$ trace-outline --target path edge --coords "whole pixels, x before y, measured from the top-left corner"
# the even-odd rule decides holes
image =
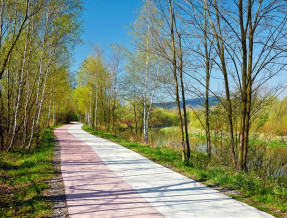
[[[59,217],[69,218],[69,214],[68,209],[66,198],[65,189],[61,168],[61,146],[59,141],[55,136],[54,140],[55,144],[54,146],[53,159],[53,163],[52,161],[54,171],[53,172],[55,175],[52,179],[48,181],[49,186],[48,195],[53,205],[53,211],[50,217],[53,218],[61,218]]]

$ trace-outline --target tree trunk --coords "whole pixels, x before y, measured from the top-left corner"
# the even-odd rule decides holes
[[[115,117],[116,103],[116,93],[117,77],[117,73],[118,69],[116,69],[114,75],[113,91],[113,99],[112,114],[112,124],[114,130],[115,121]]]
[[[37,86],[35,105],[34,112],[31,130],[30,137],[28,145],[28,149],[30,149],[32,145],[34,134],[35,129],[35,125],[37,121],[37,112],[39,112],[38,107],[41,107],[38,105],[38,101],[40,97],[41,85],[42,76],[43,72],[43,65],[44,53],[46,46],[46,39],[48,28],[49,18],[50,14],[48,9],[48,11],[45,23],[45,28],[42,41],[42,48],[40,57],[39,68],[39,78],[37,83],[38,87]]]
[[[176,98],[178,113],[179,119],[179,123],[181,138],[182,156],[182,158],[183,162],[186,158],[186,154],[184,140],[184,135],[182,117],[180,105],[179,90],[178,86],[177,71],[176,51],[175,45],[174,28],[174,21],[173,17],[174,17],[173,5],[171,1],[172,0],[169,0],[170,19],[170,32],[172,40],[171,39],[172,46],[173,58],[172,59],[173,71],[175,90]]]
[[[24,26],[27,20],[28,20],[28,16],[29,10],[30,0],[27,0],[26,4],[25,15],[21,24],[16,35],[15,34],[15,38],[4,59],[4,61],[1,67],[0,72],[0,80],[1,80],[5,70],[10,56],[20,36],[24,28]]]
[[[184,118],[183,116],[185,130],[185,134],[186,140],[185,138],[186,148],[186,159],[189,160],[190,158],[190,147],[189,140],[188,127],[187,114],[186,110],[185,93],[183,79],[183,58],[181,40],[181,34],[179,34],[176,23],[176,17],[175,19],[174,8],[173,10],[173,14],[174,28],[178,38],[178,46],[180,63],[179,66],[180,79],[181,87],[181,91],[183,106]]]
[[[135,90],[135,86],[134,85],[134,90],[133,95],[134,93],[133,98],[133,104],[134,116],[135,126],[135,130],[136,140],[138,137],[138,128],[137,115],[136,106],[135,102],[136,102]]]
[[[54,127],[56,124],[55,110],[55,105],[54,92],[53,95],[53,108],[52,121]]]
[[[248,8],[246,26],[244,26],[243,11],[243,4],[242,0],[239,0],[239,14],[241,34],[242,56],[242,89],[241,93],[242,97],[241,120],[240,136],[239,151],[238,168],[241,170],[247,170],[246,160],[247,154],[247,150],[249,137],[250,119],[251,102],[252,88],[251,80],[252,70],[253,46],[253,33],[251,17],[251,12],[252,4],[250,0],[248,2]],[[249,38],[248,36],[249,41],[248,52],[247,51],[247,28],[249,25]],[[248,57],[248,62],[246,61]]]
[[[91,94],[92,102],[92,107],[91,111],[93,112],[92,115],[92,121],[91,119],[92,126],[91,126],[93,130],[95,130],[96,120],[95,122],[96,112],[96,92],[94,87],[93,92],[93,94],[91,90]],[[93,99],[92,97],[93,95]]]
[[[3,21],[4,7],[4,0],[1,0],[0,3],[0,50],[2,46],[2,42],[3,28]]]
[[[179,70],[180,74],[181,90],[182,100],[183,104],[184,120],[185,134],[186,140],[185,138],[186,148],[186,159],[189,160],[190,158],[190,146],[189,142],[188,125],[186,108],[185,95],[183,79],[183,59],[182,52],[181,39],[181,35],[178,33],[176,25],[175,16],[174,18],[175,30],[176,30],[179,42],[179,53],[180,61]]]
[[[246,109],[245,128],[244,140],[243,151],[243,166],[244,170],[248,170],[247,166],[247,162],[248,144],[249,140],[250,122],[251,112],[252,92],[252,74],[253,68],[252,70],[253,60],[253,38],[254,30],[252,26],[251,19],[251,3],[249,0],[249,10],[248,14],[249,30],[249,35],[248,40],[249,38],[248,58],[248,69],[247,82]]]
[[[7,150],[10,150],[13,146],[16,136],[16,131],[18,123],[18,116],[20,104],[22,94],[22,90],[24,85],[24,75],[26,60],[27,50],[29,38],[29,31],[28,31],[25,42],[22,63],[20,77],[19,85],[17,94],[17,98],[15,108],[14,118],[14,122],[13,126],[11,139],[10,144]]]
[[[29,107],[30,102],[32,97],[33,91],[33,85],[31,89],[31,87],[29,82],[27,82],[26,97],[25,101],[24,114],[23,128],[24,132],[23,137],[23,147],[27,146],[26,145],[27,140],[28,136],[28,117],[30,112]],[[26,78],[29,78],[29,67],[28,65],[26,72]],[[31,49],[29,52],[29,58],[30,60]],[[31,107],[30,107],[31,109],[33,108]],[[28,63],[29,65],[29,60]]]
[[[207,153],[210,158],[211,154],[211,146],[210,131],[209,112],[209,97],[210,77],[210,58],[208,50],[207,31],[207,16],[206,11],[208,7],[207,4],[207,0],[205,0],[204,3],[204,39],[205,59],[205,69],[206,73],[205,96],[205,127],[206,135],[207,149]]]
[[[4,134],[3,125],[2,116],[0,116],[0,146],[1,150],[4,149]],[[3,114],[4,114],[4,108],[2,98],[2,93],[0,88],[0,113]]]
[[[210,76],[209,69],[209,65],[210,64],[206,63],[206,87],[205,92],[206,90],[205,97],[205,118],[206,124],[205,122],[206,129],[206,133],[207,149],[207,153],[210,158],[211,154],[211,147],[210,130],[209,113],[209,84]],[[209,62],[208,59],[207,62]]]
[[[234,137],[233,128],[234,130],[232,116],[233,115],[231,99],[229,86],[228,75],[226,66],[225,62],[224,45],[222,37],[220,24],[219,11],[217,5],[217,0],[214,0],[214,5],[216,12],[217,31],[214,24],[211,19],[210,15],[209,13],[209,17],[210,23],[213,29],[213,33],[215,37],[217,45],[219,56],[220,56],[221,68],[224,79],[226,98],[227,104],[226,106],[228,118],[229,132],[230,144],[231,158],[233,163],[233,167],[236,168],[236,160],[234,146]]]
[[[148,25],[147,30],[146,47],[146,56],[145,73],[145,83],[143,107],[143,122],[144,140],[147,145],[148,143],[148,128],[147,111],[147,92],[148,80],[149,62],[149,42],[150,28],[150,24],[149,15],[150,17],[149,8],[149,4],[148,6]]]
[[[51,107],[52,101],[52,97],[50,97],[50,100],[48,109],[47,122],[47,127],[51,126],[50,125],[50,121]]]
[[[85,124],[88,125],[88,115],[87,106],[87,102],[85,105]]]
[[[39,125],[42,111],[43,103],[45,98],[46,90],[46,86],[47,78],[49,73],[49,69],[53,55],[53,51],[49,54],[49,58],[50,57],[48,62],[47,67],[44,78],[42,90],[40,101],[39,107],[38,109],[38,113],[35,126],[36,130],[37,130],[36,139],[37,144],[38,144],[39,138]],[[32,137],[31,138],[32,140]],[[30,144],[31,146],[31,143]]]

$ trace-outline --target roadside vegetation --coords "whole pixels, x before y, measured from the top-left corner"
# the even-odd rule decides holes
[[[74,111],[72,104],[72,80],[70,71],[71,55],[69,51],[78,42],[81,25],[80,17],[82,9],[81,2],[77,0],[73,1],[55,0],[46,0],[34,1],[30,0],[20,1],[6,1],[0,0],[0,7],[0,115],[0,151],[8,151],[15,148],[18,149],[28,150],[39,143],[40,132],[42,128],[51,125],[68,122],[73,119]]]
[[[174,149],[167,146],[160,146],[148,145],[128,140],[128,139],[105,132],[94,130],[88,126],[83,126],[83,130],[95,135],[112,141],[141,154],[148,158],[169,168],[180,173],[205,184],[210,187],[215,188],[236,199],[245,202],[277,217],[283,217],[287,215],[287,181],[286,176],[276,177],[269,176],[264,179],[258,177],[257,175],[244,172],[238,172],[230,167],[222,166],[217,160],[212,158],[210,159],[207,154],[200,152],[192,151],[190,160],[183,162],[181,159],[181,153],[180,149]]]
[[[7,152],[0,152],[0,217],[47,217],[53,212],[53,202],[45,196],[45,192],[49,189],[48,181],[54,177],[55,175],[53,164],[53,155],[55,142],[53,132],[54,128],[51,127],[43,129],[42,128],[39,145],[32,148],[28,151],[21,149],[14,149]]]
[[[71,61],[71,50],[75,44],[79,42],[81,27],[80,17],[82,9],[82,1],[47,0],[31,1],[33,0],[11,1],[0,0],[0,135],[0,217],[48,217],[53,209],[51,201],[45,197],[45,193],[49,187],[47,181],[55,176],[52,164],[54,147],[53,127],[48,127],[68,122],[75,117],[72,99],[72,77],[69,69]]]

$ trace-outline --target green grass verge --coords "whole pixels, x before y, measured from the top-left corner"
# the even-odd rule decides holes
[[[55,177],[53,165],[53,154],[55,142],[53,132],[53,127],[43,129],[39,147],[24,151],[19,149],[8,152],[0,152],[0,217],[47,217],[52,213],[53,207],[52,202],[46,199],[42,193],[49,188],[47,181]]]
[[[229,168],[225,168],[220,166],[211,159],[211,161],[206,154],[192,151],[191,156],[191,162],[181,162],[181,155],[180,151],[176,151],[166,146],[158,146],[156,147],[133,142],[123,138],[121,138],[111,134],[93,130],[89,127],[84,125],[82,129],[90,133],[117,143],[137,152],[154,161],[170,168],[184,175],[194,179],[212,187],[215,187],[222,190],[226,189],[235,191],[230,196],[239,200],[247,203],[271,214],[277,217],[282,217],[287,216],[287,184],[286,177],[268,178],[265,180],[260,179],[254,175],[251,175],[244,172],[237,172]]]

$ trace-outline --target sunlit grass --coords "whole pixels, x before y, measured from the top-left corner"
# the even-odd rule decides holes
[[[54,177],[54,169],[52,163],[53,159],[54,143],[53,128],[45,128],[42,133],[41,142],[39,147],[26,151],[20,149],[9,152],[1,152],[0,157],[0,217],[39,217],[48,216],[52,211],[52,203],[44,198],[43,192],[49,188],[47,181]]]
[[[275,137],[271,140],[267,142],[267,140],[266,139],[258,138],[253,136],[253,137],[250,138],[249,143],[252,145],[258,145],[274,147],[287,147],[287,142],[283,140],[278,140],[278,136],[277,138]],[[173,127],[167,127],[160,129],[161,132],[166,134],[173,135],[178,135],[180,134],[180,130],[179,127],[175,126],[171,126]],[[206,135],[199,130],[196,130],[200,132],[190,132],[189,130],[189,136],[191,137],[195,137],[199,139],[202,139],[206,140]],[[211,134],[211,139],[214,140],[221,140],[221,138],[220,134],[217,135]],[[229,141],[229,137],[224,135],[222,136],[222,140]]]
[[[191,160],[188,162],[181,162],[181,154],[179,150],[175,150],[167,146],[157,146],[145,145],[129,141],[123,138],[120,138],[111,134],[93,130],[87,126],[83,126],[84,130],[103,138],[111,140],[139,153],[148,158],[198,181],[200,181],[209,186],[236,191],[236,194],[231,193],[230,196],[247,203],[260,209],[279,217],[287,215],[287,182],[286,177],[281,177],[273,178],[269,177],[264,180],[259,178],[254,175],[243,172],[238,172],[230,168],[224,167],[211,158],[211,159],[204,153],[192,151],[191,156]]]

